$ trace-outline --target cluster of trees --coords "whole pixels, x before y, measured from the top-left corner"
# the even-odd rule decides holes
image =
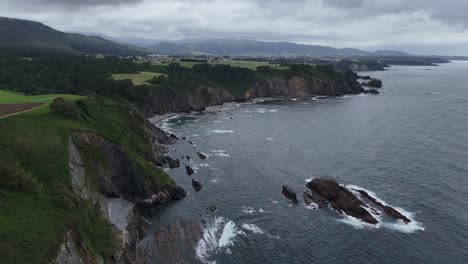
[[[225,88],[229,90],[233,85],[242,86],[242,84],[254,82],[258,76],[256,72],[250,69],[230,66],[221,64],[213,65],[204,63],[195,65],[191,68],[183,67],[177,63],[172,63],[165,68],[161,68],[160,71],[166,74],[166,76],[160,76],[150,81],[153,84],[161,88],[171,88],[188,91],[197,88],[202,85],[209,85],[215,87]]]
[[[128,80],[116,81],[111,79],[110,75],[116,73],[136,73],[141,70],[145,70],[148,65],[135,64],[132,60],[123,59],[116,57],[109,57],[98,59],[93,57],[77,56],[66,56],[64,57],[48,57],[29,59],[31,58],[13,57],[0,57],[0,89],[6,89],[28,94],[45,94],[52,93],[81,94],[92,93],[108,97],[117,96],[124,97],[131,101],[138,103],[144,101],[146,97],[150,94],[150,88],[143,86],[135,87],[132,82]]]

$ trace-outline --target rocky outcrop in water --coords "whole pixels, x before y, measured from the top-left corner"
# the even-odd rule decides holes
[[[323,200],[329,202],[336,211],[352,216],[370,224],[377,224],[378,222],[367,210],[363,208],[365,206],[363,202],[355,195],[347,189],[339,185],[336,181],[327,179],[314,179],[305,185],[312,191],[312,195],[318,200]]]
[[[369,201],[383,209],[386,214],[396,220],[400,220],[407,224],[411,222],[411,220],[395,209],[390,206],[384,204],[364,190],[358,189],[348,189],[340,185],[336,181],[329,179],[314,179],[306,184],[306,185],[309,190],[304,193],[304,200],[306,204],[316,204],[320,207],[326,207],[324,206],[327,202],[339,213],[351,216],[370,224],[379,224],[378,220],[371,214],[371,212],[375,215],[382,215],[376,209],[365,203],[365,200]],[[362,199],[358,196],[362,196],[364,199]]]
[[[367,82],[368,83],[363,83],[364,86],[372,87],[377,88],[381,88],[383,84],[384,83],[380,80],[376,79],[373,79]]]
[[[411,220],[393,208],[389,206],[383,204],[363,190],[357,190],[359,193],[367,199],[371,201],[379,206],[383,209],[385,213],[392,217],[396,219],[401,220],[406,223],[410,223],[412,221]]]
[[[311,192],[307,191],[303,193],[303,195],[304,203],[307,205],[311,205],[315,204],[321,208],[322,207],[323,207],[324,200],[318,200],[320,199],[316,196],[318,195],[314,196]]]
[[[334,96],[348,94],[356,94],[364,92],[363,88],[360,85],[355,78],[354,73],[346,73],[343,77],[334,79],[323,79],[315,77],[293,77],[289,78],[285,77],[275,77],[266,79],[255,84],[254,87],[245,94],[246,98],[279,97],[293,97],[298,98],[307,97],[315,95]]]
[[[378,91],[374,89],[368,89],[370,90],[366,90],[365,93],[368,94],[380,94],[379,91]]]
[[[189,176],[193,174],[194,174],[194,170],[189,166],[187,165],[185,166],[186,172]]]
[[[199,191],[203,188],[203,184],[199,181],[192,179],[192,185],[195,190],[196,191],[198,192]]]
[[[165,163],[169,164],[169,168],[176,168],[180,167],[180,161],[179,159],[175,159],[175,160],[172,158],[168,156],[165,156],[164,159],[165,159]]]
[[[282,195],[293,203],[296,204],[298,204],[298,201],[297,196],[295,192],[291,187],[287,186],[282,186]]]
[[[199,152],[197,152],[197,156],[198,155],[200,159],[204,160],[207,159],[207,155],[203,153]]]

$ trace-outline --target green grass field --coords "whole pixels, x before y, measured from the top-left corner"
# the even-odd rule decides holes
[[[0,104],[16,103],[43,102],[50,102],[54,99],[58,97],[61,97],[65,99],[72,100],[77,100],[84,97],[82,96],[66,94],[56,94],[36,95],[28,96],[20,93],[16,93],[12,91],[0,90]]]
[[[212,65],[220,64],[229,65],[233,67],[250,68],[248,69],[256,70],[257,67],[263,66],[267,66],[278,69],[287,69],[287,67],[281,66],[278,64],[269,64],[268,62],[264,62],[244,61],[224,61],[226,62],[218,63],[209,63]],[[190,68],[197,64],[201,64],[201,62],[178,62],[181,66]],[[157,65],[169,65],[169,63],[164,63],[162,64],[154,64]]]
[[[146,82],[150,80],[154,77],[158,77],[164,74],[153,72],[139,72],[141,73],[133,74],[114,74],[110,77],[115,80],[123,80],[128,79],[132,81],[134,85],[136,85],[150,84],[151,83]]]

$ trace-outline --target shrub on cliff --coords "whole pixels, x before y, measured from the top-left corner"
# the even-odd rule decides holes
[[[21,168],[20,164],[17,162],[8,162],[0,161],[0,185],[1,185],[13,191],[22,192],[33,192],[37,191],[40,187],[40,183],[34,178],[32,174],[28,172]]]
[[[51,103],[50,108],[53,113],[68,117],[72,117],[79,118],[80,116],[80,112],[77,106],[73,102],[62,99],[64,98],[59,97],[55,98],[53,102]]]

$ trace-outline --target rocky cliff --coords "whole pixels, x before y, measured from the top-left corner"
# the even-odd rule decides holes
[[[330,80],[313,77],[293,77],[289,78],[285,77],[275,77],[266,79],[255,84],[254,87],[245,94],[245,98],[278,97],[294,97],[298,98],[311,96],[314,95],[319,95],[334,96],[348,94],[357,94],[365,91],[355,79],[354,76],[346,75],[342,78]]]
[[[174,112],[180,112],[203,111],[206,107],[216,105],[221,105],[224,103],[242,99],[232,95],[225,90],[204,86],[196,89],[192,92],[187,92],[170,89],[159,90],[156,95],[152,97],[151,105],[153,105],[153,111],[157,114],[164,114]]]
[[[163,89],[159,90],[153,95],[149,104],[151,109],[147,110],[151,113],[155,113],[160,115],[175,112],[180,112],[203,111],[206,107],[216,105],[222,105],[223,103],[235,101],[240,102],[250,99],[264,97],[306,97],[316,95],[334,96],[348,94],[356,94],[366,92],[356,80],[356,75],[348,70],[342,77],[333,79],[328,79],[316,77],[301,76],[291,77],[271,77],[252,84],[243,97],[237,97],[232,95],[227,91],[223,89],[204,86],[190,92],[171,89]]]
[[[148,205],[159,204],[183,198],[186,194],[185,190],[178,186],[173,182],[162,182],[154,175],[149,175],[138,161],[133,158],[123,147],[110,141],[103,137],[94,133],[74,132],[69,141],[69,167],[73,190],[82,200],[100,208],[102,215],[108,219],[116,239],[120,241],[118,250],[110,257],[92,257],[83,246],[77,235],[70,229],[66,234],[57,254],[55,263],[140,263],[146,261],[147,256],[142,255],[140,242],[144,237],[148,223],[138,213],[138,205]],[[154,163],[161,159],[164,152],[164,143],[170,143],[170,138],[163,132],[156,128],[148,127],[146,129],[148,144],[153,145]]]

